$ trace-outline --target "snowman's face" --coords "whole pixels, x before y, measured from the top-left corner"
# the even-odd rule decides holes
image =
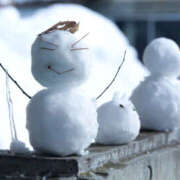
[[[88,76],[90,68],[90,54],[88,49],[80,49],[83,48],[87,48],[80,41],[75,48],[73,45],[77,40],[74,35],[67,31],[55,31],[50,33],[39,36],[36,40],[32,46],[32,71],[33,75],[38,82],[44,86],[49,87],[58,86],[64,88],[78,86],[86,80]]]

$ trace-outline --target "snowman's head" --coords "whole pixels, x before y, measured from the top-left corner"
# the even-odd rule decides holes
[[[60,30],[56,30],[51,32],[42,34],[38,36],[32,46],[32,52],[31,50],[32,58],[32,73],[35,79],[42,85],[48,87],[52,87],[57,86],[63,88],[69,88],[78,86],[84,82],[88,78],[91,62],[89,50],[86,45],[84,45],[82,41],[78,41],[78,40],[74,34],[68,31]]]
[[[123,94],[119,92],[115,92],[113,97],[112,102],[121,109],[123,109],[127,111],[134,111],[135,109],[134,105],[132,103],[129,99],[129,96],[125,93],[123,93]]]
[[[153,75],[168,76],[172,77],[170,76],[176,77],[180,75],[180,51],[178,45],[172,40],[165,38],[158,38],[154,40],[146,47],[146,48],[144,52],[143,59],[145,66],[149,69],[152,74]]]

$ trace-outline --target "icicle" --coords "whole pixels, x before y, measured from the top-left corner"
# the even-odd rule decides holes
[[[9,77],[6,72],[6,96],[8,107],[9,115],[10,127],[11,131],[11,135],[12,141],[15,140],[17,140],[17,136],[14,120],[14,116],[13,107],[13,103],[11,97],[9,85]]]
[[[12,102],[11,96],[9,84],[9,77],[7,72],[6,74],[6,96],[8,107],[9,115],[10,127],[11,131],[11,135],[12,141],[10,146],[10,150],[15,153],[24,153],[29,152],[29,150],[25,145],[24,143],[18,140],[17,135],[14,119],[13,104],[13,100]]]

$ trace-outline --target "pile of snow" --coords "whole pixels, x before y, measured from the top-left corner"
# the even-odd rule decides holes
[[[22,154],[30,152],[30,151],[26,146],[26,144],[16,139],[15,139],[11,142],[10,147],[10,151],[14,153]]]
[[[132,103],[125,97],[119,97],[115,95],[112,101],[108,102],[104,104],[98,108],[98,117],[99,129],[98,134],[96,140],[97,143],[106,144],[121,144],[128,143],[135,139],[138,135],[140,130],[140,122],[139,117]]]
[[[134,91],[131,98],[141,118],[142,128],[147,129],[168,131],[173,130],[180,128],[180,84],[177,78],[180,74],[180,53],[178,45],[173,41],[169,39],[163,38],[159,38],[154,40],[149,44],[145,50],[144,55],[144,62],[147,67],[151,72],[151,75],[144,80]]]
[[[43,88],[32,78],[31,71],[31,57],[30,52],[32,43],[39,33],[43,31],[59,21],[70,20],[75,20],[80,23],[80,29],[77,33],[76,36],[80,38],[87,33],[91,32],[83,41],[90,46],[88,47],[92,52],[92,72],[87,83],[83,84],[81,88],[82,92],[90,97],[94,97],[98,96],[111,80],[114,76],[120,63],[121,63],[125,50],[127,50],[126,62],[124,64],[118,77],[113,85],[98,102],[100,104],[112,99],[113,93],[119,89],[130,94],[132,91],[144,77],[146,72],[142,66],[138,61],[134,48],[129,44],[127,39],[111,21],[97,13],[79,5],[68,4],[60,4],[42,8],[41,8],[28,17],[21,17],[17,9],[10,7],[1,9],[0,14],[0,32],[1,36],[0,43],[0,61],[21,85],[28,94],[32,95]],[[25,126],[25,116],[26,106],[29,101],[27,97],[23,96],[21,92],[12,84],[11,84],[14,107],[15,120],[17,128],[17,132],[19,139],[25,142],[28,142],[28,135]],[[8,116],[7,106],[5,98],[5,77],[4,73],[0,71],[1,82],[0,105],[0,111],[3,118],[1,118],[0,137],[0,148],[8,148],[10,143],[9,123]]]

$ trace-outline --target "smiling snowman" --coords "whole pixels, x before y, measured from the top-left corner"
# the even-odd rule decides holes
[[[31,144],[36,152],[47,153],[63,156],[74,154],[82,155],[86,153],[86,149],[90,144],[94,142],[97,134],[98,128],[96,106],[95,102],[82,94],[78,87],[87,80],[91,69],[91,58],[88,47],[83,42],[83,40],[87,35],[78,40],[75,33],[78,28],[78,23],[71,21],[64,22],[61,22],[39,35],[32,46],[32,74],[39,83],[48,88],[39,92],[34,96],[32,98],[27,108],[27,128],[29,132]]]
[[[174,130],[180,128],[180,84],[177,78],[180,74],[180,53],[178,45],[172,40],[165,38],[158,38],[154,40],[146,47],[143,58],[144,63],[151,73],[151,75],[146,78],[135,90],[132,95],[131,99],[135,106],[140,116],[141,121],[142,125],[142,128],[146,129],[167,131]]]

